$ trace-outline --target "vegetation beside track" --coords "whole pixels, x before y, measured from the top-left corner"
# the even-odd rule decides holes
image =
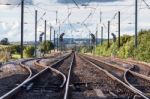
[[[0,63],[6,62],[11,59],[19,59],[20,57],[21,50],[21,46],[19,45],[13,45],[11,44],[3,45],[1,43],[0,48]],[[41,50],[41,53],[47,54],[45,53],[50,53],[53,48],[54,50],[54,44],[52,42],[48,41],[44,42],[43,42],[38,46],[39,48],[37,49]],[[35,49],[34,45],[24,45],[24,49],[23,47],[24,51],[23,50],[24,54],[24,58],[29,58],[34,57],[34,53]]]
[[[107,41],[105,41],[104,40],[103,45],[99,44],[98,45],[95,49],[91,50],[88,48],[82,48],[80,51],[83,53],[87,53],[91,52],[96,55],[108,57],[111,56],[115,56],[121,58],[131,58],[142,61],[149,62],[150,62],[150,30],[141,30],[138,35],[138,48],[135,48],[134,45],[134,36],[124,35],[121,37],[121,41],[120,48],[118,48],[118,38],[116,42],[110,41],[110,46],[108,47],[107,45]]]

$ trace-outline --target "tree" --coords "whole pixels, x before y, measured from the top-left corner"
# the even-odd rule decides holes
[[[41,52],[45,53],[49,53],[47,52],[51,50],[54,49],[54,44],[50,41],[45,41],[41,43]]]
[[[24,51],[24,52],[27,57],[33,57],[34,56],[34,52],[35,50],[34,46],[27,46]]]
[[[8,38],[3,38],[0,42],[2,45],[9,45],[9,43]]]

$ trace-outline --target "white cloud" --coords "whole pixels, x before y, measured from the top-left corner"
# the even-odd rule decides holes
[[[22,2],[20,1],[22,0],[0,0],[0,3],[3,4],[8,4],[17,5]],[[25,0],[25,4],[32,4],[32,0]]]
[[[96,12],[85,21],[85,24],[88,24],[88,30],[85,26],[77,24],[78,23],[82,23],[89,14],[92,10],[90,8],[84,9],[83,5],[82,8],[80,5],[80,9],[76,8],[72,8],[76,6],[73,4],[64,5],[56,3],[57,0],[27,0],[32,2],[36,6],[24,5],[29,8],[25,8],[25,22],[31,23],[33,24],[26,24],[24,28],[24,38],[27,40],[34,40],[34,10],[37,9],[38,11],[38,17],[39,19],[42,15],[42,14],[46,12],[46,14],[43,18],[38,24],[38,35],[42,32],[44,31],[44,21],[42,20],[47,20],[48,24],[51,24],[57,31],[58,29],[59,21],[62,23],[67,17],[68,13],[68,7],[73,9],[70,9],[69,12],[73,12],[72,13],[69,18],[70,22],[75,29],[71,29],[69,23],[68,25],[68,20],[61,25],[61,33],[65,31],[65,37],[72,37],[72,35],[76,38],[83,37],[88,38],[89,32],[90,31],[95,34],[96,26],[99,22],[100,16],[99,17],[100,10],[100,8],[103,13],[102,16],[102,21],[106,26],[104,29],[105,34],[104,35],[106,39],[107,37],[107,21],[112,19],[112,18],[116,12],[120,10],[121,12],[121,31],[122,35],[127,33],[130,34],[134,34],[134,24],[127,24],[130,23],[134,23],[134,5],[133,7],[134,1],[132,0],[124,0],[120,2],[120,0],[116,1],[117,2],[101,3],[91,3],[90,6],[96,8]],[[18,7],[14,7],[14,9],[7,9],[3,8],[2,12],[0,14],[0,22],[2,21],[5,23],[0,24],[0,39],[3,37],[7,36],[9,37],[11,41],[16,40],[20,41],[20,6]],[[141,9],[139,15],[139,30],[143,28],[148,29],[150,26],[150,18],[149,20],[150,14],[150,10],[148,9]],[[111,23],[111,32],[116,33],[117,29],[117,15],[116,17]],[[56,10],[58,10],[58,23],[56,26]],[[49,38],[49,26],[47,26],[47,38]],[[110,5],[133,5],[131,6],[108,6]],[[11,0],[11,3],[16,4],[14,3],[18,3],[18,0]],[[7,3],[8,3],[9,0],[0,0],[0,2]],[[100,26],[99,28],[99,36],[100,34]]]

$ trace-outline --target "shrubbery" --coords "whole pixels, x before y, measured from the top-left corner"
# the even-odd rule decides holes
[[[111,42],[109,49],[107,46],[107,41],[104,42],[103,45],[98,45],[95,51],[94,52],[93,50],[94,54],[104,56],[109,56],[114,55],[121,58],[130,58],[128,57],[143,61],[150,62],[150,30],[141,30],[138,35],[138,48],[135,48],[134,45],[134,36],[130,36],[126,35],[122,36],[120,40],[121,40],[120,48],[118,48],[118,40],[114,43]]]
[[[21,52],[21,46],[19,45],[12,45],[12,47],[10,48],[12,48],[11,52],[14,54],[20,54]]]
[[[33,46],[28,46],[24,49],[24,53],[26,57],[33,57],[34,55],[35,47]]]
[[[42,42],[40,46],[41,48],[41,52],[45,53],[49,53],[47,52],[51,50],[54,49],[54,46],[52,42],[48,41],[44,42],[46,41]]]

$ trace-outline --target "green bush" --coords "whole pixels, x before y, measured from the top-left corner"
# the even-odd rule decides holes
[[[119,49],[118,46],[118,38],[116,42],[112,42],[112,40],[110,43],[110,47],[107,46],[107,41],[104,42],[103,45],[98,45],[94,51],[93,49],[94,54],[102,56],[109,56],[114,55],[121,58],[130,58],[128,57],[143,61],[150,62],[150,30],[141,30],[138,35],[138,48],[135,48],[134,43],[134,36],[124,35],[121,37],[120,41],[121,45]]]
[[[54,44],[50,41],[45,41],[43,42],[42,42],[40,46],[41,48],[41,52],[45,53],[49,53],[47,52],[51,50],[54,49]]]
[[[19,45],[13,45],[12,48],[12,53],[15,54],[20,54],[21,52],[21,46]]]
[[[34,55],[35,47],[33,46],[28,46],[24,49],[24,53],[26,57],[33,57]]]

